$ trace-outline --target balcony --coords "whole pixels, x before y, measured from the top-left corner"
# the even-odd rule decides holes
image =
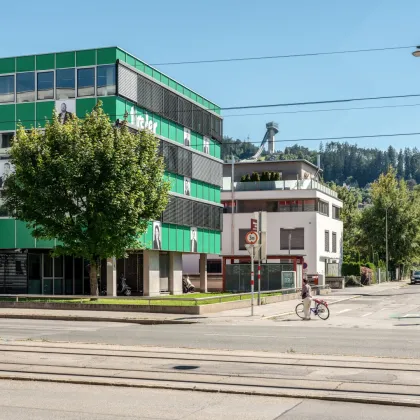
[[[266,181],[252,182],[234,182],[234,191],[251,191],[294,190],[317,190],[334,198],[338,198],[337,193],[328,187],[314,180],[307,179],[309,180]],[[224,177],[222,191],[225,192],[231,191],[231,177]]]

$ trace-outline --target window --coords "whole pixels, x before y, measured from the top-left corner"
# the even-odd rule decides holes
[[[329,232],[327,229],[325,232],[325,251],[328,252],[330,251],[329,242]]]
[[[95,94],[95,68],[83,68],[77,70],[77,97],[94,96]]]
[[[14,102],[15,98],[14,93],[14,77],[15,76],[12,75],[8,76],[1,76],[0,79],[0,103],[3,103]]]
[[[238,232],[238,246],[239,250],[246,250],[245,243],[245,237],[247,233],[248,231],[249,233],[249,229],[239,229]]]
[[[294,229],[280,229],[280,250],[300,250],[304,249],[304,228],[296,228]]]
[[[332,208],[332,217],[337,220],[340,220],[340,216],[341,210],[340,208],[333,205]]]
[[[337,236],[336,232],[332,232],[332,252],[335,253],[337,252]]]
[[[17,103],[28,102],[35,102],[35,72],[26,72],[24,73],[18,73],[16,78]]]
[[[14,134],[15,133],[0,133],[0,148],[9,148],[11,147]]]
[[[54,74],[51,70],[50,72],[42,72],[37,74],[37,99],[39,100],[54,99]]]
[[[318,212],[324,215],[329,216],[329,203],[327,202],[321,201],[323,200],[318,200]]]
[[[208,260],[207,263],[207,273],[215,273],[217,274],[222,273],[222,264],[221,260]]]
[[[316,200],[314,199],[307,199],[303,200],[303,211],[316,211]]]
[[[56,70],[56,98],[62,100],[76,97],[75,96],[75,71],[74,67],[69,69],[60,69]]]
[[[97,96],[108,96],[116,94],[116,70],[115,65],[107,65],[103,66],[97,66]]]

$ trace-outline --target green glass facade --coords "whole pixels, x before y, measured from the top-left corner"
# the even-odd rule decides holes
[[[222,208],[220,202],[220,190],[222,179],[221,145],[222,125],[219,106],[117,47],[105,48],[0,59],[0,178],[2,165],[8,159],[6,137],[15,131],[19,123],[26,128],[43,127],[51,117],[54,109],[59,110],[59,103],[65,102],[78,117],[83,118],[101,99],[105,111],[113,122],[122,119],[127,112],[129,124],[134,128],[142,129],[138,122],[151,122],[149,126],[161,141],[161,152],[168,163],[164,176],[171,182],[171,197],[170,204],[161,219],[161,251],[191,252],[191,229],[197,228],[197,248],[194,252],[220,254]],[[4,250],[24,249],[28,251],[51,249],[57,244],[56,240],[45,241],[35,240],[24,222],[7,217],[1,207],[0,196],[0,253]],[[145,91],[150,88],[154,92],[153,103],[141,97],[142,89],[131,89],[129,82],[125,83],[123,72],[130,70],[130,77],[136,77],[145,83]],[[146,248],[153,249],[153,220],[141,239]],[[189,220],[178,215],[191,212]],[[174,111],[170,111],[166,103],[172,104]],[[160,108],[156,103],[156,98],[161,99]],[[190,114],[179,114],[185,110]],[[189,140],[186,144],[186,132]]]

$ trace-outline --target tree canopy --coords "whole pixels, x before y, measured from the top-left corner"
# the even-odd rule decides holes
[[[97,295],[97,263],[99,259],[124,256],[126,249],[141,248],[138,237],[147,229],[148,221],[158,218],[167,205],[169,185],[163,178],[164,168],[163,160],[158,154],[158,140],[150,131],[130,132],[125,119],[118,128],[113,125],[99,103],[83,120],[75,117],[61,124],[56,114],[44,130],[36,129],[25,131],[21,126],[18,130],[11,151],[11,158],[15,171],[6,181],[6,205],[18,219],[25,221],[32,230],[34,237],[42,239],[56,238],[62,243],[55,250],[55,254],[64,254],[84,257],[90,261],[91,295]]]

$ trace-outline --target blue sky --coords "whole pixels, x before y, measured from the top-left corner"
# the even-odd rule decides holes
[[[420,2],[416,0],[371,0],[367,1],[307,0],[218,0],[208,1],[186,0],[134,1],[116,2],[108,0],[74,0],[70,2],[20,0],[8,3],[7,17],[0,27],[0,56],[8,56],[116,45],[120,46],[149,63],[236,57],[274,55],[414,45],[420,44]],[[156,66],[161,70],[222,106],[323,100],[353,97],[399,95],[420,93],[420,60],[411,56],[411,49],[383,52],[200,65]],[[274,119],[281,126],[277,139],[310,138],[405,132],[420,132],[420,106],[318,113],[303,113],[225,117],[224,134],[237,138],[260,142],[264,134],[265,123]],[[385,148],[392,144],[395,148],[420,146],[420,136],[358,140],[358,145]],[[376,106],[420,103],[420,98],[359,103],[350,106]],[[351,105],[325,105],[317,107],[239,111],[240,114],[346,107]],[[318,142],[304,142],[305,147],[318,148]],[[278,143],[277,148],[282,149],[288,143]]]

